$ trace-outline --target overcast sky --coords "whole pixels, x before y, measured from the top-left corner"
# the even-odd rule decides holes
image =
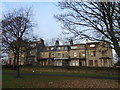
[[[4,12],[8,12],[10,10],[11,12],[11,10],[23,7],[23,8],[26,7],[32,7],[33,11],[32,10],[33,14],[34,22],[37,24],[35,28],[34,29],[34,34],[39,36],[40,37],[44,39],[49,39],[53,38],[57,37],[56,38],[61,34],[62,30],[60,26],[60,23],[56,22],[56,20],[53,16],[56,14],[60,13],[60,11],[56,5],[57,5],[57,2],[2,2],[2,11]]]

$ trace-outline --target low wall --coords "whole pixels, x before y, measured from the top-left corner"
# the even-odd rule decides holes
[[[120,68],[110,67],[80,67],[66,66],[62,67],[64,66],[60,67],[56,66],[34,66],[30,65],[28,66],[20,66],[20,70],[23,71],[31,71],[32,73],[33,70],[37,72],[72,72],[87,73],[102,73],[105,74],[103,73],[114,74],[118,74],[120,70]],[[13,67],[10,65],[5,65],[1,68],[5,69],[9,69],[9,70]]]

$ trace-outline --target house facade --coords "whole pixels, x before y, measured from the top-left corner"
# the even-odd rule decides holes
[[[39,65],[46,66],[82,66],[99,67],[112,67],[113,65],[112,49],[110,45],[110,43],[101,41],[102,42],[90,42],[79,44],[74,44],[72,40],[71,40],[69,45],[59,45],[59,41],[56,41],[54,46],[45,46],[44,44],[44,40],[41,39],[39,42],[32,43],[31,46],[33,46],[33,49],[30,50],[29,55],[28,62],[34,63],[35,62],[39,63]],[[22,58],[23,62],[26,62],[23,60]]]

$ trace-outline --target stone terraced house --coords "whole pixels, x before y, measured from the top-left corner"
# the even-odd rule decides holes
[[[59,45],[59,41],[58,40],[56,41],[54,46],[45,46],[44,44],[44,40],[42,39],[39,41],[33,42],[30,44],[32,48],[32,49],[29,50],[29,56],[26,62],[26,55],[25,53],[21,54],[20,63],[22,65],[26,64],[27,61],[27,64],[31,64],[36,63],[43,66],[82,66],[105,67],[112,67],[113,65],[112,49],[110,45],[110,43],[101,41],[102,42],[90,42],[78,44],[73,44],[73,42],[71,39],[70,44],[71,45]],[[12,54],[10,51],[9,56],[9,60],[7,61],[11,60],[12,63],[12,61],[13,57],[11,56],[14,56],[10,54]]]

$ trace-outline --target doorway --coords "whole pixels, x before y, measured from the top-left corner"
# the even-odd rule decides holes
[[[82,61],[80,61],[79,64],[79,66],[82,66]]]
[[[96,59],[95,61],[95,65],[97,68],[98,64],[98,61]]]

